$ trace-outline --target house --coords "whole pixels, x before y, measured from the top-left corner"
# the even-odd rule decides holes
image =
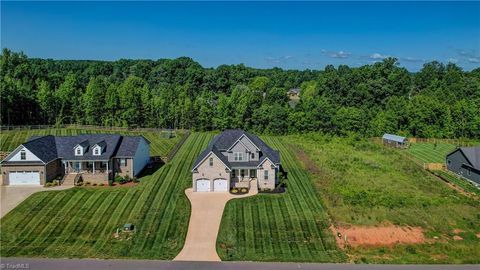
[[[200,154],[193,165],[192,172],[193,188],[194,192],[227,191],[232,187],[243,188],[241,187],[265,189],[273,190],[278,182],[278,174],[280,167],[280,156],[279,152],[272,149],[258,137],[242,130],[237,129],[233,130],[226,130],[220,134],[213,138],[206,149]],[[250,180],[257,179],[257,187],[250,187]]]
[[[480,147],[460,147],[449,153],[446,157],[446,166],[448,170],[453,172],[479,185],[480,185]]]
[[[406,137],[385,133],[382,137],[383,144],[387,146],[398,148],[406,148],[408,145],[408,141]]]
[[[300,93],[301,89],[299,88],[293,88],[287,91],[287,96],[288,94],[289,99],[299,99],[300,97]]]
[[[48,181],[66,175],[81,175],[84,180],[94,182],[102,182],[113,178],[117,175],[133,177],[138,175],[149,161],[150,151],[150,142],[142,136],[125,136],[110,134],[88,134],[90,135],[67,136],[35,136],[19,146],[0,163],[3,179],[3,185],[43,185]]]

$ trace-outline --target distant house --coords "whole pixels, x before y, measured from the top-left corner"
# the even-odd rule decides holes
[[[387,146],[398,148],[404,148],[408,146],[408,141],[406,137],[390,134],[385,133],[382,137],[383,144]]]
[[[299,88],[293,88],[287,91],[287,96],[288,94],[289,99],[299,99],[300,97],[300,93],[301,89]]]
[[[236,129],[225,131],[213,138],[206,149],[197,157],[192,169],[192,182],[194,192],[226,192],[234,187],[239,188],[248,187],[262,189],[274,189],[278,181],[278,176],[280,165],[280,153],[270,147],[258,137],[242,130]],[[250,186],[250,182],[256,178],[257,186]]]
[[[1,162],[3,185],[44,185],[48,181],[65,175],[74,177],[80,173],[84,180],[95,182],[102,182],[119,175],[132,177],[137,176],[149,161],[150,150],[149,141],[142,136],[124,136],[113,134],[88,134],[90,135],[67,136],[34,136],[28,141],[20,145]]]
[[[448,170],[453,172],[480,185],[480,147],[460,147],[446,155],[446,166]]]

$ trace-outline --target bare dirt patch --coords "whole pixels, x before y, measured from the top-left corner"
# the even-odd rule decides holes
[[[453,235],[453,240],[458,241],[460,241],[464,239],[460,236],[456,235],[454,237]]]
[[[455,234],[458,234],[466,231],[459,229],[454,229],[452,232]]]
[[[425,237],[423,233],[423,229],[419,227],[404,226],[404,227],[392,225],[383,225],[378,227],[352,226],[342,226],[337,228],[332,226],[330,228],[334,233],[336,237],[337,245],[342,248],[346,247],[347,245],[352,247],[363,246],[393,246],[399,244],[419,244],[425,242]]]
[[[478,238],[480,238],[480,233],[477,233],[476,236]]]

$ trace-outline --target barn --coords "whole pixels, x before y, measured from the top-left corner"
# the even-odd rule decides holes
[[[453,172],[460,176],[465,178],[473,182],[478,185],[480,185],[480,147],[460,147],[449,153],[446,157],[446,166],[448,170]]]
[[[406,148],[408,145],[408,141],[406,137],[385,133],[382,137],[383,144],[387,146],[398,148]]]

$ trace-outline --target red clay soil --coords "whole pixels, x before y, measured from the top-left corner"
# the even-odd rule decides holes
[[[352,226],[335,228],[331,225],[330,229],[334,232],[338,247],[344,248],[346,244],[352,247],[365,246],[393,246],[397,244],[417,244],[425,242],[425,237],[423,231],[420,227],[408,227],[410,226],[403,227],[392,225],[383,225],[385,226],[373,227]],[[345,235],[347,240],[345,242]],[[340,233],[340,238],[338,234],[338,233]]]
[[[464,239],[460,236],[456,235],[454,237],[453,235],[453,240],[458,241],[462,240]]]
[[[476,234],[477,238],[480,238],[480,233],[478,233]]]

